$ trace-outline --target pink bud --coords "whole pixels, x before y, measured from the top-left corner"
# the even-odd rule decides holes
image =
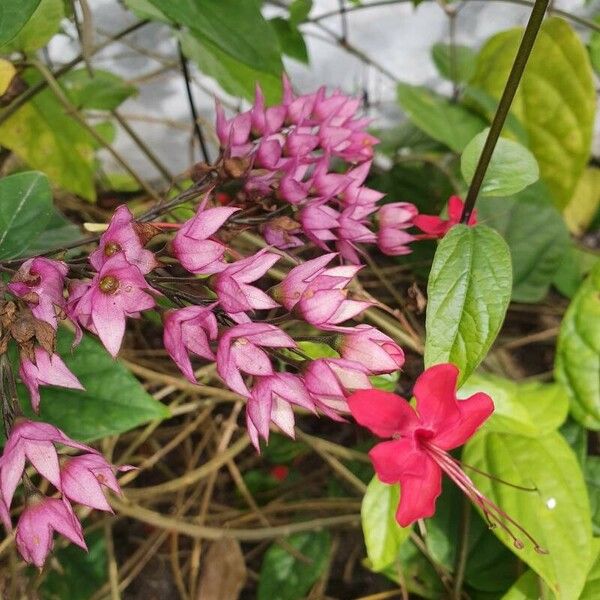
[[[379,229],[377,237],[378,245],[382,252],[388,255],[394,256],[407,254],[411,252],[408,244],[414,241],[415,237],[405,231],[415,223],[415,219],[419,216],[416,208],[413,204],[400,202],[387,204],[381,207],[378,214],[379,222]]]
[[[163,339],[165,348],[173,360],[188,380],[196,384],[196,380],[188,353],[189,352],[213,361],[215,357],[210,347],[210,342],[215,340],[217,336],[217,322],[212,310],[214,304],[210,306],[191,306],[177,310],[168,310],[163,317],[164,332]]]
[[[69,503],[63,500],[53,498],[35,497],[22,512],[16,530],[16,544],[19,552],[25,561],[36,566],[41,569],[53,546],[53,532],[56,531],[83,549],[87,550],[83,535],[81,526]]]

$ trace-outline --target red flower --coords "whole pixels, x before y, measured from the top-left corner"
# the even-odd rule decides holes
[[[445,220],[438,216],[418,214],[413,219],[413,224],[427,234],[425,237],[441,238],[455,225],[460,223],[464,205],[463,201],[457,196],[451,196],[448,202],[448,219]],[[477,223],[477,213],[474,209],[468,221],[468,225],[472,226]]]
[[[470,479],[462,470],[459,463],[447,451],[464,444],[493,412],[494,406],[491,398],[481,391],[464,400],[457,400],[455,391],[459,372],[456,366],[449,364],[440,364],[429,368],[418,378],[414,387],[416,410],[403,398],[388,392],[373,389],[357,391],[348,398],[348,405],[355,420],[379,436],[392,439],[376,445],[369,454],[378,478],[385,484],[401,484],[401,497],[396,516],[398,523],[405,528],[416,520],[434,515],[436,501],[441,492],[442,470],[448,475],[468,498],[482,510],[490,526],[498,525],[511,536],[516,547],[521,549],[524,545],[510,530],[508,523],[521,532],[534,543],[536,550],[543,552],[529,534],[509,516],[479,492]]]

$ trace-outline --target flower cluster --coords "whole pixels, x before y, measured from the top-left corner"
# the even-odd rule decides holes
[[[29,392],[34,412],[39,412],[41,385],[84,389],[54,348],[60,321],[71,321],[77,345],[86,330],[97,336],[111,355],[116,357],[123,343],[128,318],[138,319],[143,311],[154,310],[162,315],[164,348],[187,379],[196,382],[192,360],[215,361],[218,373],[228,387],[245,399],[248,434],[257,450],[261,439],[268,440],[271,423],[293,438],[295,406],[340,421],[349,411],[348,396],[371,388],[370,376],[398,371],[404,363],[404,352],[392,338],[370,325],[354,323],[374,301],[353,291],[352,281],[361,268],[362,244],[377,244],[388,256],[410,253],[409,244],[417,239],[440,237],[461,218],[462,201],[451,197],[448,220],[420,214],[412,204],[400,202],[377,206],[383,195],[365,185],[377,140],[365,130],[369,121],[357,116],[359,101],[336,92],[329,96],[323,90],[297,97],[285,79],[282,104],[267,108],[259,88],[253,108],[228,120],[217,106],[217,132],[222,152],[215,165],[201,165],[193,191],[201,200],[192,217],[183,223],[136,220],[127,206],[119,206],[86,263],[38,257],[24,261],[0,292],[0,354],[13,342],[20,355],[19,376]],[[10,527],[9,509],[19,481],[23,480],[27,501],[17,529],[17,545],[26,560],[41,567],[51,547],[53,529],[83,547],[81,528],[69,503],[75,502],[101,510],[111,510],[100,487],[119,491],[112,467],[95,450],[71,440],[52,425],[20,420],[18,406],[12,406],[12,413],[3,415],[10,435],[0,462],[0,518]],[[26,459],[61,497],[43,497],[23,473]],[[263,249],[248,252],[246,244],[232,244],[232,240],[251,227],[267,242]],[[331,356],[311,360],[302,344],[316,335],[330,346]],[[56,444],[85,452],[60,462]],[[304,246],[310,253],[306,261],[297,257]],[[424,234],[409,232],[416,225]]]
[[[55,488],[60,497],[43,496],[26,476],[25,482],[26,506],[21,513],[16,529],[16,545],[25,561],[41,568],[53,546],[53,531],[58,532],[77,545],[86,549],[81,525],[72,507],[73,502],[98,510],[112,512],[102,489],[107,488],[120,495],[120,490],[115,474],[115,469],[96,451],[90,447],[72,440],[56,427],[45,423],[38,423],[26,420],[18,420],[13,426],[0,460],[0,518],[8,529],[12,528],[9,511],[19,482],[24,475],[25,466],[27,461],[39,475]],[[56,445],[78,450],[84,453],[74,456],[59,456]],[[126,470],[131,467],[123,467],[118,470]]]

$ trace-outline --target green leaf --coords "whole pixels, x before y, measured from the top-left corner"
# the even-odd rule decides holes
[[[284,54],[305,64],[309,63],[308,53],[304,39],[298,28],[289,21],[280,17],[276,17],[269,20],[276,33],[281,47]]]
[[[502,598],[501,600],[538,600],[540,597],[542,583],[536,573],[530,569],[524,572],[515,583]]]
[[[69,72],[61,78],[60,83],[70,100],[76,107],[81,109],[112,110],[116,108],[123,102],[137,92],[136,88],[126,83],[119,77],[107,71],[95,70],[92,78],[85,68]]]
[[[512,285],[511,262],[509,249],[501,236],[492,229],[483,225],[472,227],[457,225],[441,240],[435,255],[428,282],[428,303],[426,321],[425,367],[444,362],[454,363],[460,370],[460,381],[465,381],[486,355],[501,327],[510,300]]]
[[[46,176],[38,172],[23,172],[0,179],[0,261],[21,256],[27,250],[46,227],[53,212],[51,189]]]
[[[582,590],[587,573],[591,550],[590,510],[582,473],[575,456],[564,439],[556,431],[536,438],[509,434],[481,432],[468,443],[463,452],[463,459],[465,463],[497,478],[525,487],[536,487],[535,491],[524,491],[471,471],[469,475],[479,490],[526,530],[548,554],[537,553],[533,543],[513,527],[514,534],[524,542],[524,548],[519,550],[514,547],[512,539],[499,526],[493,530],[499,539],[543,578],[551,589],[563,600],[576,600]]]
[[[471,376],[460,389],[459,397],[464,398],[481,391],[486,393],[493,399],[495,411],[485,424],[485,432],[513,433],[525,436],[535,437],[553,432],[561,426],[567,417],[569,406],[567,394],[561,385],[554,383],[547,384],[533,381],[519,382],[490,374],[476,373]]]
[[[596,100],[589,57],[578,35],[565,21],[552,16],[544,21],[530,56],[520,85],[512,105],[512,111],[526,129],[529,139],[529,148],[537,159],[542,177],[548,184],[557,206],[561,209],[569,201],[589,158]],[[496,98],[500,98],[515,57],[523,32],[522,28],[514,28],[495,35],[486,43],[479,54],[476,72],[471,83]]]
[[[40,0],[22,0],[18,2],[4,2],[0,3],[0,48],[13,39],[25,25],[40,4]]]
[[[480,192],[481,196],[502,196],[516,194],[539,179],[539,169],[535,158],[532,153],[519,143],[503,138],[499,138],[484,177]],[[461,171],[466,182],[470,184],[475,173],[477,165],[489,131],[486,129],[474,137],[465,148],[461,157]]]
[[[600,254],[578,246],[574,244],[570,244],[570,246],[565,253],[553,280],[553,283],[560,293],[570,298],[574,296],[584,278],[600,260]]]
[[[125,5],[140,19],[147,19],[161,22],[169,24],[173,22],[152,4],[151,0],[124,0]]]
[[[73,545],[69,545],[53,554],[53,560],[57,562],[60,567],[51,569],[41,585],[41,596],[46,600],[88,600],[108,579],[105,537],[101,531],[95,531],[85,538],[88,548],[88,553]]]
[[[432,46],[432,58],[441,76],[448,80],[456,82],[467,82],[471,78],[475,71],[477,56],[474,50],[467,46],[453,44],[437,43]]]
[[[396,521],[395,516],[400,498],[400,492],[399,485],[387,485],[380,482],[378,478],[374,476],[368,486],[362,502],[361,513],[362,526],[370,567],[373,571],[380,571],[394,563],[397,559],[400,546],[410,537],[411,527],[401,528]]]
[[[59,30],[61,21],[65,17],[63,0],[41,0],[34,13],[17,35],[1,50],[5,51],[20,51],[26,53],[30,53],[45,46],[48,42]]]
[[[569,417],[562,425],[559,430],[561,434],[565,439],[576,455],[579,463],[583,466],[587,458],[588,446],[588,433],[586,429],[578,423]]]
[[[292,24],[297,25],[303,22],[307,19],[312,8],[313,2],[312,0],[294,0],[289,7],[289,19]]]
[[[300,561],[278,544],[272,544],[263,557],[258,588],[257,600],[299,600],[304,597],[326,568],[331,547],[331,540],[328,531],[299,533],[286,538],[286,542],[311,562]]]
[[[545,187],[539,182],[513,196],[506,198],[491,198],[478,203],[478,220],[491,226],[501,234],[510,248],[513,272],[513,285],[512,300],[520,302],[537,302],[545,297],[570,245],[569,235],[561,216],[553,205],[552,200]]]
[[[578,600],[597,600],[600,596],[600,539],[595,538],[592,543],[592,554],[593,558],[591,562],[591,567],[588,573],[585,586]]]
[[[56,184],[89,200],[95,200],[94,173],[94,148],[93,139],[79,124],[66,114],[64,108],[57,100],[51,91],[46,89],[24,105],[0,126],[0,144],[13,151],[31,167],[45,173]],[[26,77],[30,86],[40,78]]]
[[[152,398],[130,372],[121,364],[113,359],[98,342],[86,335],[79,346],[72,350],[72,335],[62,328],[58,331],[57,350],[68,367],[79,379],[86,390],[82,391],[61,388],[47,387],[41,388],[41,408],[39,419],[54,424],[76,439],[83,441],[93,440],[126,431],[149,421],[169,417],[169,412],[166,407]],[[24,387],[20,385],[19,392],[25,412],[32,415],[29,405],[28,394]]]
[[[397,88],[398,100],[402,108],[416,125],[431,137],[443,143],[456,152],[461,152],[477,133],[486,127],[486,122],[463,106],[454,103],[426,88],[400,83]]]
[[[260,4],[255,0],[200,0],[150,0],[151,4],[157,8],[175,23],[189,28],[193,36],[204,45],[208,43],[227,56],[255,70],[278,76],[282,70],[281,56],[277,36],[260,12]]]
[[[600,73],[600,35],[597,31],[593,31],[590,37],[588,48],[591,63],[596,73]],[[598,24],[600,24],[600,16],[595,16],[594,21]]]
[[[271,104],[281,100],[281,80],[279,76],[253,68],[233,58],[222,51],[208,40],[202,40],[182,31],[180,38],[185,55],[195,62],[203,73],[216,80],[223,90],[231,95],[244,97],[250,100],[254,98],[255,83],[260,83],[266,98],[267,102]]]
[[[589,429],[600,430],[600,262],[594,268],[573,299],[563,319],[558,337],[555,370],[556,378],[566,386],[571,402],[571,414],[576,420]]]
[[[570,231],[577,236],[581,236],[587,229],[593,220],[600,207],[600,169],[596,167],[588,167],[584,171],[576,187],[572,197],[563,212],[565,221]]]
[[[59,249],[63,246],[80,239],[83,237],[79,228],[64,217],[56,208],[52,208],[49,219],[44,230],[38,237],[33,239],[27,251],[28,255],[39,255],[54,249]]]

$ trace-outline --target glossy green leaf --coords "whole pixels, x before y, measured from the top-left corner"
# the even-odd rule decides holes
[[[204,45],[208,43],[225,55],[255,70],[278,76],[282,70],[281,55],[278,40],[272,28],[260,13],[260,3],[255,0],[191,0],[150,0],[151,4],[157,8],[172,21],[189,29],[194,37]]]
[[[561,208],[568,202],[588,160],[593,128],[596,99],[589,58],[579,36],[566,21],[555,17],[545,19],[537,38],[512,106],[512,111],[524,126],[529,136],[529,148],[537,159],[542,177],[548,184],[557,206]],[[501,96],[523,32],[522,28],[514,28],[495,35],[486,43],[479,54],[476,72],[471,83],[497,99]]]
[[[388,485],[380,482],[375,475],[369,484],[362,502],[361,513],[362,526],[370,569],[377,571],[381,571],[397,560],[399,547],[410,537],[411,527],[401,528],[396,521],[395,516],[400,497],[399,485]]]
[[[60,78],[60,83],[70,100],[79,109],[112,110],[116,108],[128,98],[136,93],[136,88],[126,83],[119,77],[107,71],[95,70],[92,78],[86,69],[77,69]]]
[[[545,188],[540,182],[513,196],[506,198],[491,198],[480,202],[477,209],[479,221],[492,227],[502,235],[510,248],[513,272],[513,300],[520,302],[537,302],[545,297],[570,245],[569,235],[561,216],[553,205],[552,200]]]
[[[297,25],[305,21],[308,17],[313,5],[313,0],[294,0],[289,7],[289,19],[292,24]]]
[[[21,256],[33,244],[35,240],[45,229],[53,212],[52,195],[47,177],[40,172],[23,172],[0,179],[0,261]]]
[[[86,335],[79,346],[72,350],[72,334],[60,328],[57,343],[57,350],[70,370],[77,376],[86,389],[82,391],[61,388],[47,387],[40,388],[41,394],[41,408],[39,419],[54,424],[76,439],[86,441],[120,433],[152,420],[169,417],[169,412],[165,406],[152,398],[144,389],[135,377],[119,362],[114,360],[97,341]],[[19,385],[19,392],[25,412],[31,415],[27,393],[23,386]]]
[[[425,363],[427,367],[442,362],[452,362],[460,368],[460,381],[465,381],[486,355],[501,327],[511,297],[512,281],[510,252],[502,237],[491,228],[481,225],[473,227],[458,224],[441,240],[435,255],[428,282],[428,301],[426,323]]]
[[[516,194],[539,179],[539,168],[536,160],[532,153],[519,143],[503,138],[499,138],[484,177],[480,192],[481,196],[503,196]],[[488,128],[474,137],[465,148],[461,157],[461,171],[466,182],[470,184],[475,173],[480,156],[489,132]]]
[[[573,299],[563,319],[558,339],[555,372],[557,379],[565,385],[571,401],[571,413],[574,418],[587,428],[600,430],[600,262],[594,268]]]
[[[600,539],[594,538],[592,545],[592,556],[591,567],[588,573],[585,586],[578,600],[597,600],[600,596]]]
[[[465,463],[497,478],[525,487],[536,487],[536,491],[524,491],[473,472],[468,472],[478,489],[523,527],[549,554],[542,554],[536,551],[533,543],[512,526],[513,533],[525,544],[523,549],[516,549],[511,538],[499,526],[493,530],[500,540],[544,579],[550,588],[563,600],[577,600],[584,585],[591,553],[590,513],[584,479],[576,458],[566,442],[556,431],[536,438],[482,431],[468,443],[463,452],[463,459]]]
[[[63,0],[41,0],[35,11],[25,25],[13,39],[1,50],[5,51],[18,51],[29,53],[39,49],[46,45],[48,41],[59,31],[61,20],[65,17]]]
[[[461,152],[477,133],[486,127],[486,122],[477,115],[471,112],[466,108],[447,99],[426,88],[400,83],[397,89],[398,101],[413,123],[434,139],[443,143],[451,149],[457,152]]]
[[[0,47],[3,51],[3,46],[14,38],[25,25],[40,4],[40,0],[21,0],[17,2],[0,2]]]
[[[87,600],[108,580],[106,544],[103,531],[95,531],[85,537],[89,552],[86,552],[72,544],[55,552],[52,558],[58,564],[59,568],[50,569],[41,586],[41,597],[45,600]]]
[[[307,48],[303,36],[296,26],[289,21],[280,17],[275,17],[269,21],[276,33],[283,52],[288,57],[293,58],[305,64],[309,61]]]
[[[537,437],[554,431],[562,425],[568,414],[569,402],[566,390],[558,383],[543,383],[532,381],[520,382],[489,374],[475,373],[464,383],[459,392],[459,398],[465,398],[480,391],[487,393],[493,399],[495,411],[485,424],[486,431],[505,433],[513,433],[525,436]]]
[[[202,40],[184,32],[180,36],[185,55],[195,62],[204,74],[216,80],[225,92],[231,95],[244,97],[250,100],[254,98],[255,84],[259,83],[263,89],[267,102],[271,104],[281,100],[281,81],[279,76],[268,72],[260,71],[237,60],[222,51],[208,40]]]
[[[448,80],[456,82],[468,82],[474,73],[477,57],[476,52],[468,46],[453,44],[437,43],[433,45],[431,52],[433,61],[437,68],[441,76]]]
[[[326,568],[331,547],[331,540],[328,531],[320,531],[294,534],[285,540],[311,562],[305,562],[299,560],[278,544],[273,544],[267,551],[264,556],[261,568],[258,589],[257,600],[299,600],[304,597]]]
[[[69,116],[50,90],[46,89],[28,102],[0,125],[0,144],[11,150],[30,166],[43,172],[56,184],[89,200],[95,200],[94,173],[94,147],[92,138],[78,123]],[[35,83],[39,79],[28,77],[28,84]]]

